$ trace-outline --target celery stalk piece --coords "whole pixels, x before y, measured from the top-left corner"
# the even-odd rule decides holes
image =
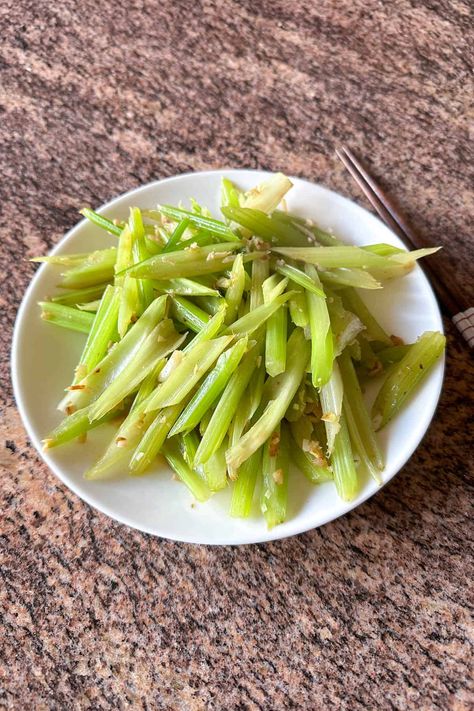
[[[70,390],[59,405],[59,409],[67,412],[84,407],[95,400],[118,376],[133,360],[140,351],[147,338],[156,326],[164,317],[166,310],[167,296],[162,296],[155,300],[146,311],[127,333],[124,338],[117,343],[88,375]]]
[[[322,419],[325,424],[326,434],[327,438],[328,454],[332,453],[336,437],[340,429],[340,420],[342,411],[343,395],[343,383],[339,368],[337,361],[334,361],[331,375],[327,383],[320,388],[320,399],[322,411]]]
[[[233,264],[234,258],[233,252],[241,247],[240,243],[228,242],[194,248],[190,247],[183,250],[158,254],[149,258],[140,264],[134,265],[126,273],[136,278],[165,279],[197,276],[226,270]]]
[[[305,273],[296,267],[285,263],[281,263],[281,260],[278,260],[275,266],[275,271],[287,277],[292,281],[307,290],[322,298],[326,298],[325,294],[322,288],[319,287],[314,280]]]
[[[144,413],[147,420],[147,426],[130,460],[129,467],[131,474],[136,475],[143,474],[152,463],[161,450],[168,436],[170,430],[185,405],[184,401],[162,409],[153,413],[151,422],[148,422],[149,413]]]
[[[166,280],[150,280],[154,289],[160,292],[172,295],[178,295],[190,297],[195,296],[219,296],[219,292],[215,289],[209,287],[196,281],[184,278],[174,278]]]
[[[81,289],[97,285],[102,283],[112,281],[114,274],[114,269],[117,253],[116,247],[104,250],[96,251],[83,263],[69,269],[61,275],[60,287],[74,290]]]
[[[237,319],[238,310],[242,300],[245,287],[245,270],[243,264],[242,255],[238,254],[234,261],[230,275],[230,283],[226,291],[225,299],[227,303],[227,310],[225,320],[227,324],[230,324]],[[256,264],[259,262],[255,262],[252,264]]]
[[[89,259],[94,255],[100,254],[101,250],[83,253],[66,254],[44,255],[31,258],[29,261],[35,263],[44,263],[72,268],[87,264]]]
[[[260,210],[256,209],[241,207],[226,207],[220,208],[225,217],[237,223],[253,234],[272,244],[300,244],[302,237],[301,232],[296,228],[290,224],[284,224]]]
[[[51,298],[51,302],[72,306],[95,299],[100,299],[109,283],[103,283],[96,286],[89,287],[82,289],[67,291]]]
[[[273,247],[272,251],[289,258],[326,268],[349,268],[353,267],[370,270],[375,269],[384,269],[393,266],[392,257],[384,257],[368,252],[362,248],[354,246],[334,246],[332,247],[295,247],[291,248],[277,247]]]
[[[267,213],[271,213],[280,203],[288,191],[292,188],[293,184],[288,177],[281,173],[277,173],[272,175],[269,179],[264,181],[243,195],[240,201],[241,207],[255,209]]]
[[[269,263],[267,259],[262,261],[257,261],[252,264],[251,282],[250,289],[250,311],[254,310],[258,307],[264,304],[263,288],[263,284],[269,275]]]
[[[259,306],[227,327],[224,333],[229,333],[239,337],[249,335],[258,329],[291,298],[292,292],[282,294],[271,303]]]
[[[195,464],[203,464],[214,454],[222,443],[254,371],[261,356],[261,348],[257,345],[244,356],[240,364],[229,380],[216,406],[208,425],[205,430],[196,455]]]
[[[391,255],[391,261],[398,264],[410,264],[415,262],[424,257],[432,255],[439,251],[442,247],[433,247],[431,248],[422,248],[410,251],[401,250]]]
[[[382,482],[381,473],[381,469],[375,466],[367,451],[357,419],[354,410],[353,405],[348,398],[345,397],[343,403],[343,415],[347,424],[350,436],[352,447],[358,457],[359,461],[362,466],[380,486]]]
[[[133,244],[132,233],[128,224],[126,225],[119,238],[115,268],[115,285],[121,288],[121,300],[119,308],[118,323],[118,331],[121,338],[123,338],[130,325],[140,314],[138,291],[138,283],[127,274],[122,274],[123,270],[133,265]]]
[[[131,406],[131,410],[135,410],[143,405],[141,404],[147,400],[156,387],[158,379],[167,361],[168,360],[164,357],[159,359],[155,365],[141,383]]]
[[[119,310],[118,325],[119,336],[123,338],[129,327],[140,316],[140,306],[138,292],[138,281],[133,279],[125,274],[121,288],[121,292],[122,296]]]
[[[340,429],[335,439],[334,447],[330,459],[334,477],[334,481],[339,497],[345,501],[350,501],[355,498],[358,492],[358,480],[354,462],[350,439],[348,429],[343,415],[341,415],[340,422]]]
[[[362,462],[366,465],[374,479],[380,483],[380,472],[384,467],[383,459],[363,397],[350,354],[346,351],[340,356],[338,361],[344,389],[343,407],[351,438],[354,447]]]
[[[284,305],[268,318],[266,329],[265,364],[267,375],[274,377],[285,371],[286,366],[287,350],[287,307]]]
[[[130,208],[129,227],[132,239],[132,253],[133,263],[140,263],[145,260],[150,256],[145,243],[145,233],[141,211],[137,207]],[[147,279],[139,279],[137,283],[138,300],[139,306],[137,315],[141,315],[152,301],[154,297],[153,287],[151,281]]]
[[[265,363],[262,357],[260,360],[257,360],[255,372],[253,374],[249,388],[248,411],[248,422],[253,417],[261,405],[265,383],[266,374]],[[257,341],[257,348],[263,348],[260,345],[260,341]]]
[[[172,252],[180,248],[178,246],[183,235],[191,222],[186,218],[179,221],[172,233],[168,241],[164,247],[161,253]]]
[[[381,243],[374,244],[368,245],[363,248],[366,250],[382,256],[390,256],[394,254],[401,253],[405,252],[405,250],[398,248],[388,244]]]
[[[269,402],[262,415],[245,434],[239,442],[227,451],[226,456],[229,474],[235,472],[243,462],[265,443],[283,417],[297,390],[303,378],[310,353],[308,344],[301,329],[295,329],[288,340],[288,363],[285,372],[278,377],[278,390],[275,398]]]
[[[315,387],[321,387],[327,383],[331,375],[334,356],[334,346],[328,309],[325,299],[309,291],[306,291],[307,302],[309,315],[311,336],[311,362],[312,382]],[[305,273],[313,280],[319,289],[321,285],[316,268],[308,263],[305,267]]]
[[[340,287],[353,287],[365,289],[382,289],[381,283],[374,278],[371,273],[362,269],[353,269],[340,268],[338,269],[331,269],[319,270],[319,274],[320,278],[323,283],[335,288]]]
[[[120,236],[122,228],[107,218],[99,214],[93,210],[88,208],[83,208],[78,212],[87,219],[94,224],[100,227],[110,233],[116,236]]]
[[[228,178],[223,178],[221,182],[221,207],[231,206],[234,207],[240,207],[240,201],[243,197],[242,193]]]
[[[262,450],[259,449],[243,463],[238,473],[238,477],[234,485],[229,512],[232,517],[248,518],[250,514],[252,505],[257,478],[261,469],[262,454]]]
[[[431,368],[443,353],[446,340],[444,335],[438,332],[428,332],[422,334],[418,340],[413,344],[408,352],[390,371],[383,383],[376,398],[372,410],[372,416],[376,430],[381,429],[398,413],[403,404],[413,392],[417,386],[426,376]]]
[[[225,318],[226,308],[223,308],[214,315],[208,321],[202,328],[193,338],[187,346],[183,349],[183,353],[186,353],[190,351],[200,343],[213,339],[220,331],[224,323]]]
[[[99,307],[100,303],[100,299],[96,300],[85,303],[78,303],[76,306],[79,310],[94,313],[96,313]]]
[[[119,403],[123,397],[133,392],[154,368],[161,359],[179,347],[186,336],[176,333],[171,319],[166,319],[156,326],[143,343],[141,349],[135,356],[99,396],[91,407],[90,416],[91,420],[99,419]]]
[[[298,285],[294,285],[292,291],[292,295],[289,301],[289,310],[291,319],[295,326],[305,329],[309,326],[309,314],[305,290]]]
[[[227,484],[227,475],[225,455],[226,447],[226,443],[224,442],[202,467],[209,489],[214,492],[224,489]]]
[[[346,347],[354,342],[357,337],[361,332],[365,331],[365,327],[361,320],[353,313],[344,308],[341,297],[336,294],[331,293],[327,303],[334,343],[334,352],[335,356],[340,355]]]
[[[150,396],[133,407],[116,433],[102,456],[84,475],[86,479],[99,480],[108,478],[126,470],[133,453],[143,435],[155,417],[156,413],[145,414],[145,408]]]
[[[63,419],[61,423],[53,429],[43,441],[43,447],[45,450],[62,445],[78,437],[82,436],[92,429],[115,418],[123,412],[123,407],[119,406],[100,419],[90,423],[89,416],[90,406],[86,407],[77,411]]]
[[[311,459],[306,452],[303,451],[297,443],[292,440],[291,456],[296,466],[301,472],[312,484],[316,485],[333,479],[332,471],[326,466],[317,466]]]
[[[65,328],[87,334],[90,332],[94,319],[94,314],[89,312],[82,311],[73,307],[52,302],[37,302],[41,309],[41,318],[51,323]]]
[[[206,431],[212,416],[214,410],[211,407],[204,415],[201,420],[199,424],[199,432],[201,436],[202,437]]]
[[[193,430],[180,436],[178,440],[181,452],[186,462],[191,469],[194,469],[194,459],[199,443],[199,437],[196,431]],[[201,470],[196,470],[198,473],[203,474]]]
[[[251,377],[249,384],[241,398],[234,416],[228,430],[230,447],[238,442],[247,425],[257,411],[261,404],[263,395],[266,374],[265,365],[261,356],[257,360],[254,371]],[[262,344],[259,340],[255,346],[260,353],[262,350]]]
[[[385,348],[377,352],[377,358],[380,362],[384,369],[391,365],[398,362],[408,353],[410,349],[413,344],[405,344],[407,345],[390,346],[392,347]]]
[[[195,296],[195,303],[206,313],[211,315],[215,315],[225,304],[226,308],[227,306],[225,299],[219,295],[217,296]]]
[[[285,292],[289,281],[287,277],[282,278],[277,274],[273,274],[265,279],[262,285],[263,300],[265,304],[270,303],[276,298]]]
[[[117,340],[117,320],[120,301],[120,289],[109,285],[106,289],[103,295],[98,309],[96,313],[85,345],[77,367],[73,384],[77,384],[84,377],[99,363],[106,354],[110,344]]]
[[[305,239],[286,246],[307,246],[308,243],[313,244],[318,243],[324,246],[334,246],[343,245],[344,243],[333,235],[315,225],[311,219],[307,219],[290,214],[280,210],[275,210],[272,217],[284,224],[289,224],[298,229]]]
[[[219,242],[219,238],[211,234],[206,230],[202,230],[198,229],[192,233],[190,237],[182,238],[175,248],[175,250],[192,249],[199,247],[211,245]]]
[[[283,422],[277,428],[263,447],[262,476],[262,486],[260,502],[261,509],[269,529],[284,522],[287,514],[289,459],[289,437],[287,425]]]
[[[196,499],[201,502],[205,501],[210,497],[211,493],[205,483],[198,474],[189,467],[181,454],[178,442],[174,438],[167,441],[163,448],[163,453],[170,466]]]
[[[189,300],[183,297],[176,296],[172,298],[171,307],[171,315],[178,321],[198,334],[204,326],[209,322],[209,315]]]
[[[343,290],[342,295],[343,302],[347,309],[357,315],[366,328],[366,334],[370,340],[380,341],[390,346],[393,344],[388,334],[378,322],[355,289],[349,288]]]
[[[253,374],[249,387],[243,395],[239,403],[239,407],[236,411],[228,430],[229,438],[229,446],[232,446],[239,441],[250,419],[250,407],[251,391],[254,379],[262,369],[260,367],[257,372]]]
[[[218,237],[222,240],[228,241],[240,242],[239,237],[224,223],[218,220],[211,218],[186,210],[167,205],[158,206],[159,213],[169,218],[177,221],[186,218],[194,226],[205,230]]]
[[[181,361],[164,382],[159,385],[148,406],[148,411],[176,404],[182,401],[230,343],[232,336],[223,336],[216,339],[199,343],[189,351],[184,353]]]
[[[325,446],[324,435],[322,438],[314,429],[313,422],[307,415],[303,414],[299,419],[290,423],[290,429],[295,446],[291,450],[295,463],[301,471],[311,483],[317,484],[333,479],[332,472],[328,464],[324,450]]]
[[[220,355],[215,366],[205,379],[189,403],[181,414],[170,433],[171,436],[184,431],[190,431],[196,427],[205,413],[211,406],[225,387],[232,374],[236,369],[244,354],[247,347],[247,338],[244,337],[226,351]]]

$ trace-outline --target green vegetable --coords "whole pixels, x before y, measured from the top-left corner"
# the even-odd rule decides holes
[[[345,501],[351,501],[358,494],[358,480],[354,462],[349,434],[344,417],[341,414],[340,421],[340,428],[335,440],[334,447],[330,459],[334,477],[334,481],[339,496]]]
[[[334,356],[334,344],[327,304],[325,298],[317,295],[311,291],[306,291],[307,304],[308,308],[311,337],[311,363],[312,381],[314,386],[320,387],[326,384],[331,377],[332,367]],[[305,267],[306,274],[312,279],[319,289],[321,288],[317,271],[314,266],[307,264]]]
[[[262,474],[262,486],[260,502],[261,509],[269,529],[285,521],[287,513],[289,458],[289,433],[286,425],[282,424],[275,431],[266,443],[263,449]]]
[[[290,509],[294,481],[289,476],[289,459],[313,485],[328,482],[346,502],[358,495],[360,483],[353,457],[380,484],[384,463],[373,425],[381,428],[394,417],[445,348],[444,335],[426,332],[415,344],[407,345],[389,334],[372,313],[370,295],[387,281],[408,274],[418,259],[437,251],[430,248],[408,252],[383,243],[360,246],[347,245],[306,218],[278,209],[292,182],[280,172],[245,193],[227,179],[222,180],[221,207],[225,222],[214,218],[206,208],[190,197],[191,210],[164,204],[157,209],[130,208],[128,221],[110,219],[86,207],[81,213],[93,224],[118,238],[116,247],[73,254],[55,254],[34,259],[62,272],[60,286],[67,290],[40,303],[43,318],[61,326],[88,334],[74,376],[59,407],[67,415],[44,440],[45,447],[55,447],[77,439],[84,441],[88,431],[105,423],[115,432],[102,456],[84,474],[90,481],[147,474],[161,454],[199,502],[230,488],[230,515],[244,518],[257,513],[256,498],[268,528],[283,524]],[[381,374],[386,376],[369,415],[359,379]],[[358,288],[367,290],[367,300],[362,300]]]
[[[138,278],[165,279],[189,277],[223,271],[229,268],[233,263],[234,258],[231,254],[240,247],[240,243],[228,242],[193,248],[191,245],[183,250],[158,254],[151,257],[143,262],[128,269],[127,275]]]
[[[274,400],[270,401],[261,416],[253,426],[245,433],[240,442],[229,449],[226,455],[228,469],[230,473],[236,471],[244,461],[250,457],[268,439],[283,417],[302,380],[309,357],[309,348],[301,329],[295,329],[288,340],[288,352],[292,354],[285,372],[279,376],[278,393]]]
[[[46,321],[68,329],[88,334],[90,332],[94,319],[94,314],[82,311],[72,307],[52,302],[37,302],[41,309],[41,318]]]
[[[431,368],[440,357],[445,347],[446,337],[438,332],[425,332],[388,374],[380,389],[372,409],[372,415],[376,430],[381,429],[394,417],[418,385],[426,376]]]
[[[194,226],[204,229],[220,238],[224,241],[240,241],[236,234],[223,222],[197,214],[197,213],[174,207],[168,205],[158,206],[159,213],[171,219],[177,220],[181,220],[185,218]]]

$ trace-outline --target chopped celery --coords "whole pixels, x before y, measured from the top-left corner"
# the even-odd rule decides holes
[[[289,436],[286,423],[282,422],[277,428],[265,444],[263,450],[262,473],[262,487],[260,501],[260,506],[269,529],[285,521],[287,513],[289,462]]]
[[[128,269],[127,274],[137,278],[163,279],[189,277],[227,270],[235,259],[233,252],[240,248],[240,243],[228,242],[193,248],[192,246],[179,251],[158,254],[151,257],[143,262]]]
[[[228,179],[222,180],[221,209],[224,220],[215,219],[209,210],[190,197],[191,209],[166,205],[151,210],[131,206],[128,220],[113,220],[85,207],[81,214],[107,233],[118,237],[116,247],[75,254],[55,254],[33,259],[63,271],[60,284],[66,291],[41,302],[42,317],[58,325],[88,334],[73,380],[58,408],[68,415],[46,438],[44,447],[55,447],[85,436],[90,429],[111,421],[117,430],[101,458],[84,474],[88,480],[100,480],[123,474],[138,476],[150,470],[160,452],[199,502],[231,485],[231,516],[249,517],[258,491],[261,512],[269,528],[285,522],[293,483],[288,477],[289,457],[312,484],[328,482],[346,502],[358,495],[359,483],[354,458],[379,483],[384,462],[373,426],[382,427],[393,418],[444,350],[444,335],[426,332],[415,344],[406,345],[379,324],[370,308],[370,293],[413,269],[417,260],[437,250],[429,248],[410,252],[381,243],[355,247],[319,228],[313,221],[287,212],[284,198],[292,182],[280,172],[244,193]],[[358,378],[386,374],[369,416]],[[366,289],[367,301],[361,299],[359,289]]]
[[[328,309],[325,298],[317,295],[311,291],[306,291],[311,337],[311,362],[312,382],[315,387],[320,387],[326,384],[331,376],[334,353],[334,345]],[[321,290],[321,285],[316,268],[310,264],[305,265],[305,271],[308,276],[316,285]]]
[[[391,420],[418,385],[425,377],[444,351],[446,339],[444,335],[438,332],[425,332],[411,347],[401,360],[391,369],[383,383],[373,405],[372,416],[377,430],[383,427]]]
[[[190,223],[197,227],[202,228],[226,241],[240,241],[236,234],[223,222],[179,208],[174,207],[167,205],[158,206],[159,212],[166,217],[176,220],[188,219]]]
[[[278,376],[279,382],[278,393],[274,400],[270,401],[261,416],[253,426],[247,431],[239,442],[228,450],[226,456],[228,468],[230,473],[238,469],[242,463],[263,445],[283,417],[302,380],[309,357],[309,347],[300,328],[295,329],[288,340],[288,351],[291,355],[285,371],[282,375]]]
[[[41,318],[46,321],[68,329],[88,334],[90,332],[94,319],[94,314],[87,312],[65,305],[52,302],[37,302],[41,309]]]

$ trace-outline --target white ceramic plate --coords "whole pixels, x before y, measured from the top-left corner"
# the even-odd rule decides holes
[[[13,339],[12,372],[16,401],[31,440],[45,461],[61,481],[85,501],[118,521],[148,533],[184,542],[214,544],[240,544],[266,541],[293,535],[323,525],[357,506],[379,489],[371,479],[365,479],[358,497],[348,504],[340,500],[331,482],[313,488],[299,472],[293,470],[290,482],[288,522],[268,531],[257,507],[253,516],[246,521],[228,517],[229,491],[221,492],[204,504],[194,502],[186,488],[174,479],[166,466],[157,466],[148,476],[104,482],[85,481],[83,471],[96,460],[113,434],[113,429],[107,426],[89,434],[87,444],[72,444],[43,453],[40,440],[61,420],[56,405],[79,358],[85,336],[63,330],[40,320],[37,302],[55,291],[59,268],[43,264],[32,280],[19,310]],[[327,189],[300,179],[294,179],[294,186],[288,197],[288,208],[296,214],[314,219],[319,225],[352,244],[387,242],[399,247],[404,245],[378,219],[357,205]],[[226,176],[247,190],[265,178],[266,173],[249,170],[221,170],[183,175],[149,184],[115,199],[100,210],[103,215],[126,219],[129,206],[150,207],[158,203],[185,203],[192,196],[218,216],[221,177]],[[418,266],[412,273],[383,290],[368,293],[367,301],[386,330],[401,336],[409,343],[426,330],[442,330],[441,316],[431,287]],[[403,466],[423,438],[437,405],[442,384],[444,362],[439,362],[400,415],[381,433],[380,440],[386,463],[382,481],[388,482]],[[52,253],[82,252],[113,243],[113,239],[84,220],[67,233]]]

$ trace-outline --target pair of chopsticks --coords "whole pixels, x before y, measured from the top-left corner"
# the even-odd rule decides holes
[[[381,218],[387,225],[402,241],[408,249],[414,249],[426,246],[421,238],[414,231],[396,209],[385,193],[369,174],[350,150],[344,146],[336,151],[337,156],[348,170]],[[437,259],[426,258],[430,261],[423,261],[423,268],[437,294],[443,312],[450,317],[463,337],[470,347],[474,347],[474,307],[470,306],[469,301],[458,285],[455,275],[450,274],[445,264],[441,265]]]

